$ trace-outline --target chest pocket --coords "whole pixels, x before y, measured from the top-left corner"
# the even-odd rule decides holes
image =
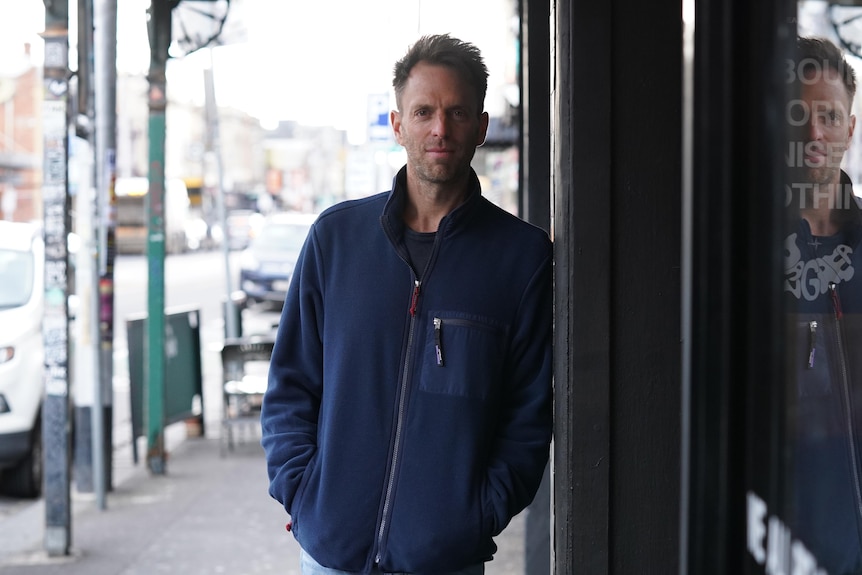
[[[477,315],[454,312],[430,311],[425,341],[422,352],[422,368],[419,380],[419,389],[426,392],[485,400],[501,382],[506,346],[507,328],[499,322]]]

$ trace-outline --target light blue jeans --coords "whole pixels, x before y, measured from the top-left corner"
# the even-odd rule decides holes
[[[325,567],[316,562],[312,557],[303,550],[301,550],[300,560],[301,566],[301,575],[356,575],[358,573],[339,570]],[[432,574],[435,575],[484,575],[484,564],[478,564],[456,572],[440,573]],[[378,572],[382,575],[412,575],[407,573],[402,573]]]

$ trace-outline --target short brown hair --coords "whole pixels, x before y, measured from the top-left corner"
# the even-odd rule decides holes
[[[842,52],[834,43],[827,39],[815,37],[799,37],[797,41],[797,73],[800,79],[804,75],[811,73],[823,73],[827,67],[836,72],[841,78],[852,106],[856,90],[856,78],[854,69],[846,60]]]
[[[488,71],[480,52],[476,46],[445,34],[423,36],[411,46],[406,54],[394,64],[393,86],[399,108],[401,96],[413,67],[420,62],[446,66],[456,71],[472,88],[476,96],[477,109],[479,113],[483,112],[487,88]]]

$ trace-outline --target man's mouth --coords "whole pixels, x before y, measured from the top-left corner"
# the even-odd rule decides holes
[[[826,156],[822,154],[806,154],[804,158],[805,166],[811,168],[823,167],[825,164]]]
[[[452,154],[452,150],[445,148],[426,148],[426,153],[433,157],[443,157],[448,156]]]
[[[805,167],[821,167],[825,165],[827,156],[826,157],[826,152],[823,147],[815,143],[809,143],[805,146],[804,161]]]

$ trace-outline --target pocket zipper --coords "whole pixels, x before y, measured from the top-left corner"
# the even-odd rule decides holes
[[[444,366],[442,343],[442,319],[436,316],[433,320],[435,343],[436,361],[437,365],[441,367]]]
[[[818,323],[813,320],[809,322],[809,348],[808,361],[807,365],[808,369],[813,369],[815,361],[816,343],[816,339]]]

